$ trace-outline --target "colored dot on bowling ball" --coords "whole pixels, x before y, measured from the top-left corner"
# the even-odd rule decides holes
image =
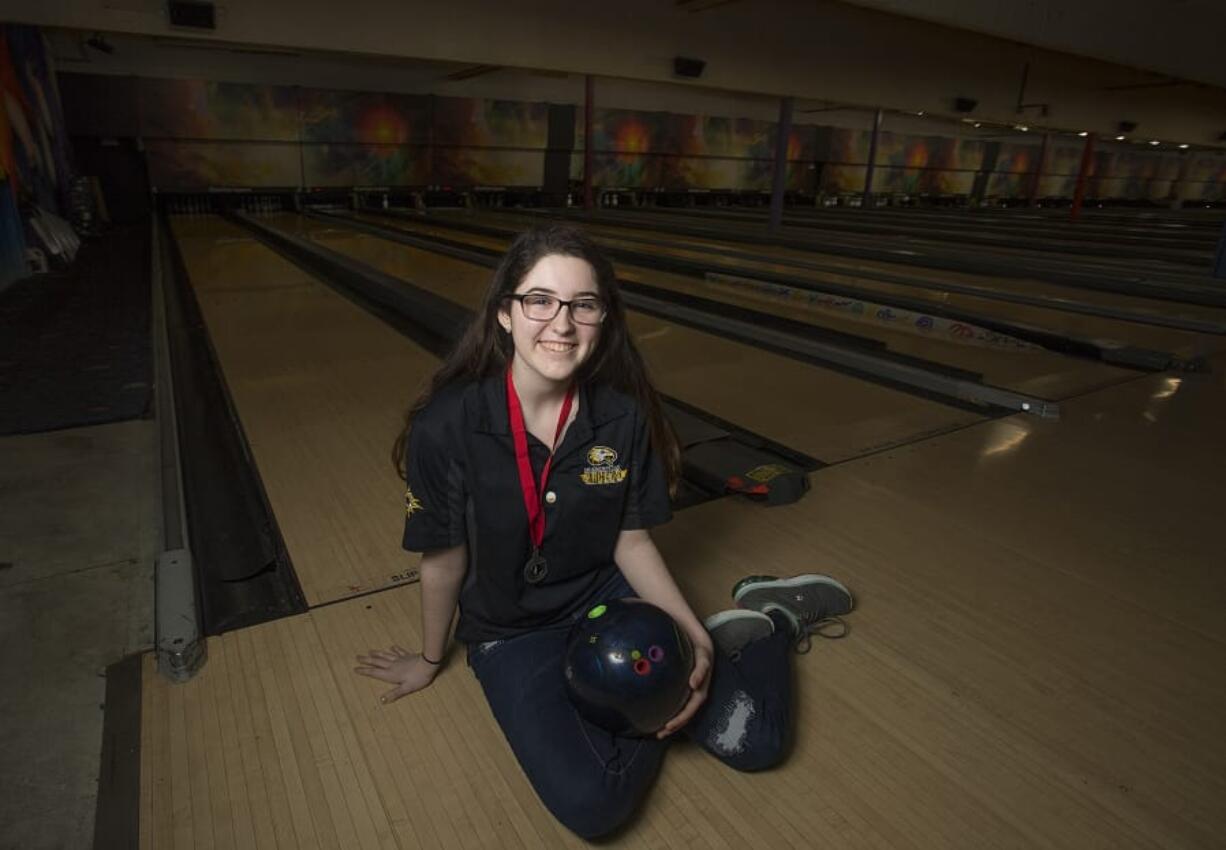
[[[598,618],[583,616],[574,624],[568,637],[564,666],[567,692],[577,711],[588,721],[618,735],[652,735],[677,714],[690,694],[689,678],[693,662],[693,648],[673,619],[658,607],[638,599],[620,599],[607,601],[605,613]],[[660,660],[656,662],[651,647],[658,647]],[[599,641],[593,644],[589,642],[593,633],[599,633]],[[598,603],[592,603],[586,611],[592,611]]]
[[[663,649],[657,645],[652,645],[648,651],[648,656],[650,660],[657,663],[663,660],[664,654],[665,654]]]
[[[590,619],[595,619],[605,614],[607,610],[607,605],[601,604],[594,607],[588,612],[587,617]]]

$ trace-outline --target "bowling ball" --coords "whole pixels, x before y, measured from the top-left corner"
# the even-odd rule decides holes
[[[647,736],[654,734],[683,707],[690,695],[689,681],[694,658],[691,640],[661,608],[642,600],[630,598],[604,602],[591,607],[572,628],[568,640],[564,668],[570,698],[580,714],[593,723],[618,735]]]

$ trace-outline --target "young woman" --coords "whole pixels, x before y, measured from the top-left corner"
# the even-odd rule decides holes
[[[659,768],[668,736],[680,730],[735,769],[757,771],[781,760],[790,731],[790,648],[853,607],[847,588],[827,576],[749,577],[738,584],[733,595],[740,608],[699,621],[681,594],[646,529],[670,519],[670,500],[680,475],[680,451],[627,329],[624,309],[611,264],[581,231],[563,225],[530,230],[512,243],[470,328],[409,413],[392,455],[407,483],[404,548],[423,553],[420,570],[424,646],[419,654],[394,647],[359,656],[357,672],[396,685],[382,699],[387,703],[430,685],[443,664],[452,620],[459,607],[456,637],[468,646],[468,660],[513,751],[544,804],[568,828],[587,839],[608,834],[627,821],[642,800]],[[597,601],[637,596],[665,609],[688,635],[695,649],[689,700],[654,738],[620,738],[580,718],[567,696],[561,664],[570,625]]]

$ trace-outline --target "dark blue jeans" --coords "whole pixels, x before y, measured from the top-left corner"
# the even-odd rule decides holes
[[[580,718],[569,700],[562,671],[568,628],[551,628],[500,641],[470,645],[468,658],[493,712],[521,766],[541,800],[562,824],[585,839],[607,835],[627,822],[650,790],[670,739],[618,737]],[[775,634],[745,646],[736,661],[716,651],[707,701],[681,733],[736,770],[752,771],[773,767],[782,760],[790,739],[792,700],[789,624],[777,613]],[[635,596],[620,574],[601,596],[607,599]]]

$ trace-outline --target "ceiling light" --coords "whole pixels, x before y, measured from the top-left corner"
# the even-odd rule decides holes
[[[1160,142],[1159,140],[1151,140],[1150,139],[1149,144],[1153,146],[1157,146],[1161,143]]]
[[[976,128],[980,128],[982,125],[980,124],[982,123],[976,122],[972,125]]]
[[[1115,138],[1116,141],[1123,141],[1127,138],[1126,137],[1125,135],[1117,135]]]
[[[1084,138],[1088,136],[1088,132],[1086,131],[1080,131],[1077,135]]]
[[[922,110],[920,110],[916,112],[916,116],[923,117],[926,113]]]
[[[1182,143],[1177,146],[1181,149],[1188,149],[1190,145],[1186,143]]]

